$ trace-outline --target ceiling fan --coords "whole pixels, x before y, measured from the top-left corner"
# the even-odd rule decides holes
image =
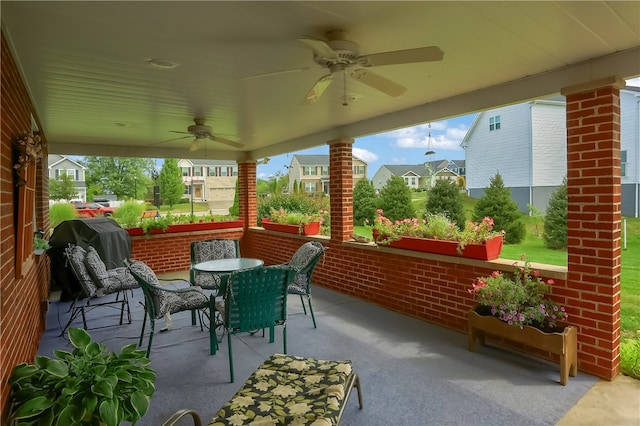
[[[193,137],[195,137],[190,147],[190,151],[197,151],[201,146],[203,141],[207,139],[234,147],[239,148],[245,147],[242,143],[237,142],[216,136],[212,132],[211,126],[205,125],[205,119],[198,117],[194,119],[194,125],[188,126],[187,131],[171,131],[172,133],[187,134],[188,136],[170,140],[174,140]],[[168,142],[167,140],[162,142]]]
[[[305,98],[305,103],[313,103],[317,101],[334,79],[335,74],[340,72],[344,74],[345,94],[344,105],[346,105],[346,77],[348,72],[352,78],[392,97],[401,96],[407,89],[403,86],[388,79],[372,72],[368,68],[377,66],[406,64],[410,63],[439,61],[443,59],[444,54],[441,49],[436,46],[432,46],[370,54],[360,56],[358,44],[346,39],[346,32],[339,30],[333,30],[325,34],[326,40],[310,38],[297,39],[313,50],[315,62],[327,68],[330,73],[321,77],[314,85]]]

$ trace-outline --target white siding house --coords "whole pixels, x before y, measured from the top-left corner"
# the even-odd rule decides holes
[[[302,185],[303,191],[307,193],[321,193],[329,194],[329,155],[294,155],[288,168],[289,172],[289,193],[293,192],[293,185],[298,183]],[[367,163],[354,155],[352,159],[353,181],[354,187],[358,180],[367,178],[367,171],[368,167]]]
[[[510,188],[512,197],[518,204],[521,212],[528,212],[528,203],[541,211],[545,211],[550,197],[566,176],[567,165],[566,142],[566,104],[562,96],[503,107],[478,113],[461,145],[466,150],[466,181],[468,193],[473,197],[480,197],[496,173],[501,173],[505,187]],[[621,91],[621,155],[622,215],[638,217],[638,176],[639,114],[640,88],[628,88]]]
[[[70,175],[75,182],[78,191],[75,198],[86,202],[86,189],[85,174],[86,168],[79,163],[64,155],[50,154],[47,160],[49,179],[58,179],[60,175],[65,174]]]
[[[436,180],[449,180],[457,182],[462,187],[464,187],[465,177],[465,160],[436,160],[430,162],[413,165],[382,165],[374,175],[372,181],[374,187],[378,192],[384,187],[389,179],[393,176],[397,176],[402,177],[408,187],[412,189],[431,187],[434,185]]]
[[[200,202],[206,201],[210,203],[211,208],[222,209],[227,209],[233,205],[238,169],[237,163],[233,161],[190,159],[179,159],[178,164],[182,172],[183,183],[185,184],[185,198],[190,198],[193,193],[193,200]]]

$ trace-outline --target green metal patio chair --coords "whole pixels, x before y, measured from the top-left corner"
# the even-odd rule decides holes
[[[268,328],[270,335],[269,342],[274,343],[275,326],[283,326],[283,350],[286,354],[286,321],[287,317],[286,308],[287,290],[292,272],[290,268],[279,266],[270,266],[241,271],[231,274],[230,279],[225,288],[222,300],[216,301],[214,296],[210,296],[211,312],[215,309],[221,316],[227,337],[231,382],[235,381],[234,376],[232,346],[232,335],[244,332],[254,333],[255,331]],[[218,341],[215,334],[215,327],[210,327],[210,337],[211,353],[215,354]]]
[[[148,315],[150,323],[150,333],[146,355],[149,357],[155,330],[155,320],[163,317],[169,321],[168,315],[179,312],[186,311],[192,311],[192,325],[195,325],[195,312],[197,312],[201,330],[203,330],[203,321],[202,314],[208,315],[209,301],[208,297],[199,287],[171,288],[161,286],[154,272],[144,262],[132,260],[124,260],[131,274],[141,286],[145,299],[145,312],[138,346],[142,345]]]
[[[295,273],[288,288],[288,294],[299,295],[302,303],[304,314],[307,315],[307,312],[304,301],[304,296],[306,296],[314,327],[317,328],[311,300],[311,278],[316,266],[320,259],[324,254],[327,248],[320,243],[315,241],[311,241],[302,245],[294,254],[288,263],[280,265],[289,267],[293,269]]]
[[[217,293],[220,288],[221,280],[226,280],[229,274],[218,274],[198,271],[193,268],[195,264],[211,260],[232,258],[236,258],[240,257],[239,241],[235,239],[210,239],[202,241],[195,241],[190,243],[190,279],[191,285],[200,287],[204,289],[213,290]]]

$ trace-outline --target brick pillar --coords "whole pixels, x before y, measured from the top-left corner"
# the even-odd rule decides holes
[[[252,227],[257,225],[257,192],[256,188],[257,182],[257,174],[256,176],[257,164],[255,160],[238,162],[238,185],[239,207],[239,218],[244,221],[244,228]]]
[[[352,145],[355,141],[350,138],[343,138],[328,142],[330,154],[329,174],[330,180],[329,190],[330,200],[331,234],[331,239],[338,242],[350,240],[353,229],[353,182],[352,159]]]
[[[609,78],[581,85],[564,88],[561,92],[566,98],[567,146],[568,220],[568,268],[567,285],[579,298],[568,301],[569,308],[577,313],[568,319],[579,327],[580,369],[608,380],[619,374],[620,312],[620,249],[621,227],[620,150],[620,108],[619,89],[626,86],[622,79]]]

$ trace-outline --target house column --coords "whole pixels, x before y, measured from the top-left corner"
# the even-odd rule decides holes
[[[620,338],[620,260],[621,214],[620,161],[620,105],[619,90],[625,87],[624,80],[612,77],[565,88],[561,92],[566,98],[568,212],[568,251],[567,306],[577,314],[568,319],[579,327],[580,369],[608,380],[619,374]]]
[[[256,188],[257,182],[257,162],[254,160],[248,160],[246,161],[238,161],[238,188],[239,210],[239,219],[243,220],[245,230],[249,227],[255,227],[257,224],[257,192]]]
[[[353,232],[353,191],[352,146],[355,141],[351,138],[341,138],[329,142],[329,174],[330,180],[329,184],[330,206],[331,234],[331,240],[339,242],[350,240]]]

